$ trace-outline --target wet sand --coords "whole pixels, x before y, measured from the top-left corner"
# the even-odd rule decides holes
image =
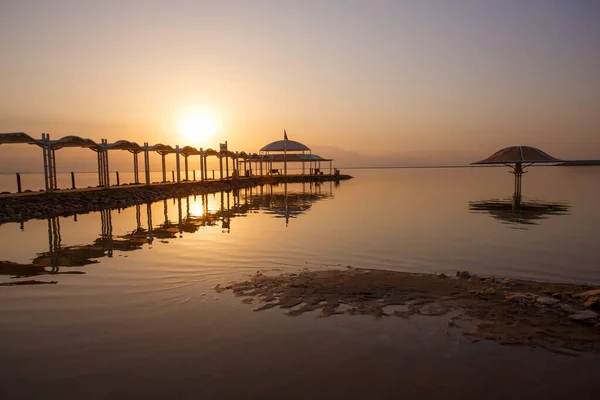
[[[283,308],[288,316],[297,316],[307,312],[318,311],[320,316],[326,317],[336,314],[369,315],[379,318],[392,317],[409,318],[416,314],[430,316],[449,315],[448,329],[455,328],[474,342],[484,339],[508,345],[523,345],[542,348],[565,355],[578,356],[583,352],[599,354],[600,350],[600,318],[596,310],[600,309],[600,289],[594,286],[550,283],[471,276],[467,271],[457,272],[456,276],[418,274],[379,270],[349,268],[343,270],[303,271],[296,273],[271,276],[258,273],[249,280],[216,287],[219,292],[230,290],[247,304],[258,303],[253,310],[260,311],[275,307]]]

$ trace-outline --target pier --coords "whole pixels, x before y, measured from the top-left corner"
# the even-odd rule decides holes
[[[101,139],[99,143],[87,138],[76,136],[66,136],[56,140],[51,139],[50,134],[42,133],[41,139],[36,139],[24,132],[0,133],[0,144],[24,144],[35,145],[41,148],[43,161],[44,193],[50,193],[59,190],[57,183],[57,150],[69,147],[77,147],[91,150],[97,159],[98,187],[78,190],[94,190],[121,187],[118,170],[116,172],[116,182],[111,185],[110,153],[114,151],[126,151],[132,154],[133,177],[134,181],[126,187],[145,186],[190,182],[227,181],[245,179],[261,179],[276,176],[302,177],[307,181],[314,177],[339,176],[339,171],[333,168],[332,159],[327,159],[312,153],[308,147],[298,142],[288,140],[286,134],[285,139],[268,144],[257,153],[229,150],[227,142],[220,144],[219,151],[209,148],[205,149],[186,146],[158,144],[150,145],[147,141],[143,145],[125,140],[119,140],[110,144],[107,139]],[[161,156],[162,181],[157,183],[151,182],[150,172],[150,156],[153,152]],[[175,156],[176,169],[172,171],[172,182],[167,182],[166,157],[171,154]],[[218,179],[213,171],[209,177],[208,157],[214,157],[218,160],[219,170]],[[288,162],[301,163],[301,173],[288,175]],[[22,192],[21,177],[17,172],[17,194]],[[199,173],[198,178],[194,167],[190,178],[190,164],[197,162]],[[72,190],[76,189],[74,172],[71,173]],[[329,163],[328,171],[322,170],[322,163]],[[143,166],[139,165],[140,154],[143,154]],[[281,164],[284,168],[273,167]]]

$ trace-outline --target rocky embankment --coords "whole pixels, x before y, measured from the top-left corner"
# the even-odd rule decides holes
[[[46,193],[8,196],[0,197],[0,223],[13,222],[22,222],[27,220],[86,213],[98,210],[123,208],[138,204],[144,204],[175,197],[180,197],[252,187],[264,184],[270,184],[304,182],[318,182],[351,179],[347,174],[337,176],[292,176],[288,177],[280,176],[224,181],[190,182],[175,184],[144,186],[124,186],[107,189],[79,190],[57,191],[53,193]]]

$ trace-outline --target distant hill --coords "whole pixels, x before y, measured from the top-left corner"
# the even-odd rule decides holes
[[[572,161],[566,161],[562,163],[558,164],[558,166],[600,166],[600,160],[574,160]]]

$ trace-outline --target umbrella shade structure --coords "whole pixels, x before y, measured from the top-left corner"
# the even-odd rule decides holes
[[[542,163],[556,163],[564,161],[549,155],[543,151],[537,148],[529,146],[511,146],[498,151],[489,157],[485,159],[472,163],[474,165],[497,164],[510,164],[523,163],[527,164]]]
[[[472,163],[472,165],[486,165],[503,164],[512,168],[512,172],[515,176],[515,191],[513,196],[516,207],[520,204],[522,193],[522,175],[525,173],[524,168],[537,163],[558,163],[564,161],[551,156],[537,148],[529,146],[511,146],[498,151],[485,159]]]

